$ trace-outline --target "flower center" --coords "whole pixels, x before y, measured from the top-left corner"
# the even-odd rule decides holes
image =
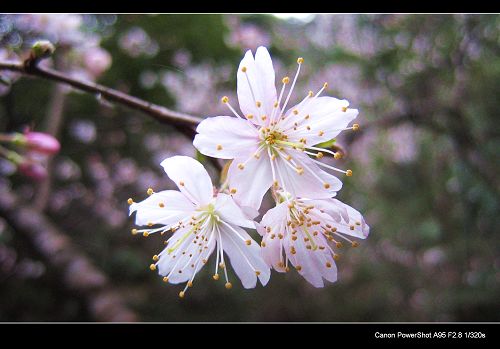
[[[279,144],[286,140],[288,136],[282,132],[276,129],[272,130],[267,127],[263,127],[260,129],[261,139],[261,145],[273,146],[277,144]]]

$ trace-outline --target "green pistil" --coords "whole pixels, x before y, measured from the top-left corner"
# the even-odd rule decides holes
[[[317,250],[318,246],[315,243],[313,238],[309,232],[308,231],[306,226],[303,226],[303,229],[309,239],[309,240],[311,243],[312,249],[313,251]]]

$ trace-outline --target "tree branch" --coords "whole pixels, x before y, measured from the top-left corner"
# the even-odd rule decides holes
[[[123,298],[114,290],[106,276],[92,264],[86,256],[71,242],[70,238],[61,232],[42,214],[35,209],[26,205],[5,185],[0,185],[0,214],[17,233],[27,238],[35,249],[51,268],[55,270],[67,288],[86,303],[88,311],[96,321],[111,321],[130,322],[139,320],[137,315],[126,306]]]
[[[0,70],[7,70],[16,72],[30,76],[38,77],[69,85],[77,89],[98,95],[106,100],[124,105],[132,109],[140,111],[160,121],[176,127],[181,128],[197,126],[202,120],[202,118],[195,116],[175,111],[143,100],[114,89],[109,88],[99,84],[76,79],[58,71],[47,68],[43,68],[33,63],[29,59],[24,62],[16,62],[0,61]]]

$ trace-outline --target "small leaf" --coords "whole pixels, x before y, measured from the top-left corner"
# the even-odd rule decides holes
[[[207,158],[207,157],[197,150],[196,151],[196,160],[197,160],[201,163],[206,163],[208,159]]]
[[[330,148],[335,144],[336,140],[335,138],[332,139],[315,145],[315,147],[324,148],[328,149],[329,148]]]

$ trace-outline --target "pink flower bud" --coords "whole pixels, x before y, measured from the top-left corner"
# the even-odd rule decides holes
[[[26,141],[26,145],[30,150],[41,153],[46,154],[55,154],[59,152],[60,148],[60,144],[58,140],[52,136],[48,134],[39,132],[32,132],[30,131],[24,134]]]
[[[30,161],[26,161],[20,164],[19,163],[18,169],[19,173],[36,181],[41,181],[47,178],[48,173],[45,167],[39,163]]]

